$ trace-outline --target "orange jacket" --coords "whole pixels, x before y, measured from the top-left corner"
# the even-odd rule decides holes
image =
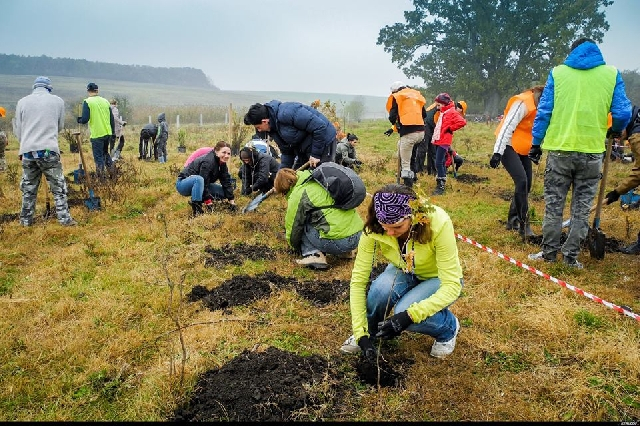
[[[522,101],[527,109],[527,113],[525,116],[516,127],[511,139],[511,146],[519,155],[528,155],[529,152],[532,145],[532,129],[535,116],[536,116],[537,108],[535,104],[533,91],[528,90],[510,98],[504,111],[503,118],[495,130],[495,135],[498,136],[510,109],[514,102],[518,100]]]
[[[387,112],[390,112],[393,105],[394,98],[398,106],[398,120],[402,126],[419,125],[424,125],[423,112],[423,108],[426,103],[425,99],[419,91],[409,88],[405,88],[397,92],[391,94],[388,98],[386,105]]]

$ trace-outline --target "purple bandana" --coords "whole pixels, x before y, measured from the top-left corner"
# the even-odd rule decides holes
[[[374,195],[373,200],[376,217],[381,224],[389,225],[397,223],[411,215],[411,208],[408,203],[413,197],[409,195],[396,193],[383,193],[379,192]]]

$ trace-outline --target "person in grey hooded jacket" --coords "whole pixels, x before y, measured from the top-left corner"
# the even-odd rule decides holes
[[[167,152],[166,148],[169,132],[169,126],[165,118],[165,112],[158,114],[158,131],[156,140],[155,144],[157,148],[157,153],[159,163],[165,163],[167,160]]]

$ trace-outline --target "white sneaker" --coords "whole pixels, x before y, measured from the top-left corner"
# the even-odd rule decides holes
[[[456,327],[454,336],[450,340],[443,342],[434,342],[434,343],[431,349],[430,355],[437,358],[442,358],[450,354],[454,351],[456,343],[456,339],[460,329],[460,325],[458,320],[456,316]]]
[[[343,344],[340,349],[343,353],[347,353],[352,354],[358,353],[362,350],[361,349],[357,343],[354,336],[352,334]]]

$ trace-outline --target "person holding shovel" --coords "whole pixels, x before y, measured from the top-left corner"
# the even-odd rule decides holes
[[[22,205],[20,215],[20,225],[27,227],[33,225],[35,213],[37,195],[42,175],[44,175],[54,199],[58,222],[64,226],[74,226],[78,223],[72,218],[69,210],[67,196],[67,188],[62,166],[58,141],[58,133],[64,129],[65,106],[63,99],[51,93],[52,87],[50,79],[44,76],[40,76],[35,79],[32,93],[18,101],[16,108],[14,131],[20,143],[19,156],[22,162],[23,171],[20,187],[22,194]]]
[[[285,216],[285,237],[290,247],[296,252],[302,254],[303,258],[296,260],[296,264],[312,269],[325,270],[329,268],[326,258],[325,253],[348,259],[353,258],[354,252],[357,247],[362,231],[363,222],[355,209],[343,210],[339,208],[321,208],[321,206],[330,206],[334,204],[334,200],[326,189],[313,179],[307,179],[312,175],[310,170],[296,170],[288,168],[281,168],[276,175],[274,185],[274,191],[285,196],[287,200],[287,208]]]
[[[176,189],[182,196],[191,196],[190,204],[192,208],[194,217],[204,213],[203,205],[210,208],[214,199],[223,200],[229,204],[231,210],[235,211],[236,207],[234,197],[233,189],[227,163],[231,157],[231,146],[225,141],[219,141],[211,152],[197,158],[187,165],[179,174],[176,183]],[[218,179],[221,183],[215,183]]]
[[[113,162],[109,153],[109,144],[114,137],[115,121],[108,101],[99,95],[99,89],[96,83],[90,82],[87,86],[88,97],[83,101],[82,108],[82,115],[76,119],[79,124],[88,124],[90,132],[90,138],[93,156],[96,168],[96,172],[99,177],[105,177],[105,167],[112,171],[113,166]]]
[[[501,162],[512,179],[515,187],[508,214],[506,229],[518,231],[523,237],[531,237],[535,236],[529,225],[529,209],[528,198],[532,185],[532,161],[528,156],[531,146],[531,132],[536,114],[538,102],[542,93],[544,86],[538,85],[510,98],[506,105],[503,117],[495,131],[496,139],[493,150],[494,152],[489,162],[490,167],[497,168]]]
[[[624,132],[628,140],[635,162],[628,177],[623,180],[611,191],[606,194],[605,202],[608,206],[619,199],[620,195],[624,194],[640,185],[640,108],[634,104],[632,111],[631,119]],[[640,231],[636,242],[620,250],[623,254],[640,254]]]
[[[244,123],[255,127],[256,132],[266,132],[276,143],[280,151],[281,157],[280,168],[297,168],[308,161],[314,167],[321,163],[335,160],[336,140],[336,130],[333,124],[319,111],[310,106],[297,102],[284,102],[273,100],[264,104],[257,103],[251,106],[244,117]]]
[[[625,86],[621,74],[615,67],[606,65],[600,50],[593,40],[581,37],[571,45],[570,52],[564,62],[551,70],[540,98],[532,129],[532,144],[528,156],[537,165],[542,157],[542,144],[548,152],[545,169],[544,184],[545,209],[542,228],[542,250],[527,257],[532,260],[556,261],[558,252],[562,251],[564,264],[580,269],[584,266],[577,259],[581,246],[589,231],[589,212],[598,189],[605,150],[604,142],[607,137],[618,138],[628,123],[631,115],[631,104],[625,92]],[[563,212],[570,187],[572,190],[570,220],[571,225],[566,241],[561,244]],[[607,131],[609,111],[612,119],[611,130]]]
[[[342,344],[341,351],[347,353],[362,353],[368,361],[376,361],[377,352],[374,344],[377,339],[393,339],[405,331],[427,335],[435,339],[429,355],[438,358],[446,357],[454,351],[460,327],[459,321],[448,307],[458,299],[462,289],[463,278],[452,220],[443,209],[419,198],[413,190],[405,185],[390,184],[377,189],[368,208],[366,221],[351,275],[350,290],[350,305],[353,334]],[[369,283],[378,250],[390,262],[384,271]]]

